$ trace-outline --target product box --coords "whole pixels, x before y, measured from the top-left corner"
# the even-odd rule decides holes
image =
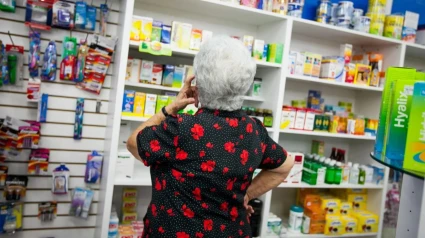
[[[326,217],[326,221],[324,233],[326,235],[343,235],[345,232],[343,224],[343,222],[340,216],[336,215],[327,215]]]
[[[191,36],[190,45],[190,49],[193,50],[199,51],[202,41],[202,30],[196,29],[192,29]]]
[[[174,88],[181,88],[183,84],[185,72],[185,68],[184,67],[176,66],[175,65],[174,72],[172,86]]]
[[[300,153],[289,153],[291,154],[293,159],[294,159],[294,164],[288,175],[283,182],[283,183],[294,184],[300,184],[301,182],[302,174],[303,170],[304,158],[304,154]]]
[[[149,42],[151,41],[151,37],[152,29],[153,19],[148,17],[140,17],[141,21],[140,36],[140,41],[144,41]]]
[[[125,114],[129,114],[133,113],[134,102],[135,96],[135,91],[133,90],[125,90],[124,93],[123,97],[122,112],[123,116]]]
[[[340,56],[344,57],[345,64],[347,64],[351,62],[351,59],[353,50],[353,46],[350,44],[341,44],[340,49]]]
[[[324,141],[320,141],[314,140],[312,142],[312,146],[311,153],[314,154],[320,155],[322,156],[324,155],[325,145]]]
[[[124,200],[123,198],[122,211],[125,212],[136,212],[137,206],[137,202],[136,198],[125,198]]]
[[[313,90],[309,90],[308,94],[307,107],[310,109],[320,110],[321,108],[321,91]]]
[[[304,56],[303,71],[303,75],[307,76],[311,76],[313,71],[313,67],[314,53],[306,52],[304,52]]]
[[[423,72],[416,72],[416,77],[415,78],[416,80],[425,81],[425,73]]]
[[[163,65],[159,64],[154,64],[153,67],[152,74],[152,78],[150,82],[152,84],[161,85],[162,83],[163,69]]]
[[[131,224],[132,222],[137,220],[137,213],[135,212],[123,212],[122,223],[123,224]]]
[[[276,44],[270,44],[268,45],[268,49],[267,62],[282,64],[283,54],[283,50],[284,45],[282,44],[278,44],[274,43]]]
[[[154,115],[155,115],[156,106],[157,96],[156,94],[146,94],[146,101],[145,106],[144,117],[148,117],[148,118],[153,116]]]
[[[371,70],[371,66],[367,65],[359,64],[356,65],[355,73],[354,84],[362,85],[365,86],[369,86],[370,82]]]
[[[425,82],[417,82],[414,86],[414,91],[412,99],[408,131],[407,134],[405,154],[403,164],[403,168],[420,172],[425,172]]]
[[[306,234],[322,234],[324,233],[325,225],[325,220],[322,222],[313,222],[311,218],[308,216],[304,214],[302,223],[301,232],[301,233]]]
[[[380,166],[373,165],[369,165],[373,170],[373,183],[376,184],[383,184],[383,180],[385,175],[385,168]],[[405,160],[406,162],[406,157],[405,158],[404,162]],[[406,155],[406,153],[404,154]]]
[[[250,53],[251,55],[253,52],[253,47],[254,41],[254,37],[252,36],[245,35],[243,38],[243,43]]]
[[[280,129],[293,129],[295,126],[296,110],[297,112],[296,108],[291,107],[287,106],[283,106],[282,112],[281,119]]]
[[[352,203],[352,209],[357,210],[363,210],[367,209],[367,194],[347,194],[347,201]]]
[[[192,25],[190,24],[173,21],[172,25],[171,38],[171,43],[172,47],[174,47],[182,49],[189,49],[192,29]]]
[[[140,41],[140,37],[141,33],[140,32],[142,21],[141,17],[135,16],[133,16],[132,22],[132,26],[130,30],[130,40],[133,41]]]
[[[164,69],[163,76],[162,85],[165,86],[172,87],[173,82],[174,78],[174,74],[175,66],[173,65],[164,65]]]
[[[416,13],[408,11],[406,11],[404,15],[404,22],[402,32],[402,40],[407,42],[414,43],[415,43],[416,39],[416,34],[419,22],[419,17],[420,15]]]
[[[340,56],[336,56],[334,57],[324,57],[322,61],[322,64],[320,74],[320,78],[332,80],[334,80],[337,82],[344,82],[345,78],[346,78],[345,74],[346,74],[344,66],[344,58]]]
[[[322,60],[322,56],[318,54],[314,54],[313,63],[312,73],[311,76],[314,77],[318,78],[320,76],[321,64]]]
[[[354,83],[354,81],[356,73],[356,65],[352,63],[351,63],[344,65],[345,77],[345,83]]]
[[[202,30],[202,43],[206,42],[208,39],[212,38],[213,34],[213,32],[205,30]]]
[[[130,152],[118,152],[118,155],[116,163],[116,178],[123,178],[121,179],[129,178],[133,178],[134,169],[135,161],[134,157],[132,156]]]
[[[334,215],[339,214],[341,201],[340,200],[340,199],[332,197],[321,197],[321,209],[325,211],[328,215]]]
[[[123,200],[126,199],[132,198],[136,199],[137,197],[137,190],[138,189],[134,188],[125,187],[123,190]]]
[[[162,22],[160,21],[158,21],[154,20],[152,26],[151,41],[154,42],[154,41],[159,42],[161,41],[162,29]]]
[[[168,44],[172,43],[171,42],[171,26],[167,25],[162,25],[161,36],[161,43]]]
[[[141,67],[140,71],[139,82],[144,83],[150,83],[152,79],[152,75],[154,62],[153,61],[143,60],[142,59]]]
[[[375,143],[374,154],[379,158],[381,158],[383,152],[386,133],[386,128],[389,123],[390,107],[392,91],[393,82],[396,80],[400,81],[403,80],[415,79],[416,74],[416,70],[407,68],[389,67],[386,74],[386,81],[382,96],[379,121],[376,139]]]
[[[357,232],[360,233],[365,233],[378,232],[379,218],[377,215],[367,211],[359,211],[357,212],[353,212],[353,216],[358,219],[358,228]]]
[[[303,130],[305,121],[306,113],[306,109],[298,108],[296,112],[296,114],[294,128],[295,129]]]
[[[139,59],[135,59],[129,58],[127,64],[127,69],[126,80],[128,80],[130,82],[137,83],[139,82],[139,78],[141,66],[141,62],[143,62]]]
[[[316,111],[314,110],[307,110],[306,115],[304,127],[303,129],[309,131],[313,131],[314,127]]]
[[[288,70],[289,74],[293,75],[295,74],[296,62],[296,56],[297,58],[296,52],[292,51],[290,51],[288,59]]]
[[[414,80],[398,80],[394,82],[393,91],[391,98],[391,104],[389,112],[390,115],[389,120],[389,124],[387,128],[386,135],[386,142],[384,146],[385,152],[385,156],[391,164],[402,166],[404,156],[408,127],[412,99],[413,93],[413,88],[416,81]]]
[[[160,95],[157,98],[156,104],[156,108],[155,112],[157,113],[161,111],[161,109],[165,106],[167,106],[169,98],[168,96]]]
[[[342,216],[347,215],[351,215],[353,209],[352,207],[352,203],[350,202],[341,202],[340,209],[340,215]]]
[[[254,40],[253,48],[253,52],[252,55],[254,59],[258,60],[262,60],[264,48],[264,40],[260,40],[256,39],[257,40]]]
[[[369,61],[370,61],[369,65],[371,66],[371,79],[369,85],[374,87],[378,87],[379,85],[380,76],[380,72],[382,72],[383,68],[383,60],[384,56],[381,54],[375,53],[371,53],[369,56]]]
[[[320,131],[322,130],[322,126],[324,117],[324,115],[316,114],[318,115],[315,115],[314,125],[313,130],[316,131]]]
[[[304,69],[305,55],[303,53],[299,52],[294,52],[295,56],[296,54],[295,67],[295,74],[298,75],[303,75]]]
[[[146,95],[145,93],[137,92],[136,91],[135,95],[133,111],[133,115],[136,116],[143,117],[144,115],[145,107]]]
[[[350,234],[357,233],[358,229],[358,222],[356,218],[349,216],[341,216],[343,222],[343,226],[345,233],[346,234]]]

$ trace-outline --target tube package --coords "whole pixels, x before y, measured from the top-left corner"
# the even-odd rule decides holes
[[[3,83],[5,85],[10,85],[21,86],[23,81],[23,63],[24,51],[24,47],[22,46],[11,45],[7,44],[6,46],[7,68],[7,76],[4,78]]]
[[[106,36],[107,25],[107,21],[109,16],[109,10],[107,4],[101,4],[100,7],[100,35],[105,36]]]
[[[83,120],[84,108],[84,98],[78,98],[77,101],[76,111],[75,115],[74,134],[74,139],[78,140],[82,139]]]

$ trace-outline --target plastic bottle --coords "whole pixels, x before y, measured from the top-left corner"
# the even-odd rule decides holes
[[[358,184],[364,185],[365,184],[366,176],[366,170],[364,166],[363,165],[359,167],[359,173]]]
[[[337,160],[336,148],[334,147],[333,146],[332,151],[330,157],[330,159]]]
[[[335,175],[335,169],[333,165],[334,165],[334,161],[331,161],[330,157],[325,160],[326,168],[326,172],[325,183],[328,184],[332,184],[334,183]]]
[[[317,165],[317,184],[320,185],[325,183],[326,169],[327,169],[326,166],[324,166],[325,157],[321,157],[318,164]]]
[[[335,184],[339,185],[340,183],[341,185],[342,177],[342,172],[344,167],[342,163],[340,162],[336,162],[335,172],[334,183]]]
[[[347,164],[343,166],[342,177],[341,184],[348,184],[349,182],[350,171],[352,167],[352,162],[348,162]]]
[[[350,171],[349,182],[351,184],[358,184],[359,180],[359,163],[358,165],[357,163],[353,165]]]

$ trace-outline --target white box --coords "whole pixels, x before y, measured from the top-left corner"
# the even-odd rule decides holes
[[[303,75],[304,63],[305,59],[305,55],[303,53],[299,52],[292,52],[294,53],[296,57],[295,58],[295,74],[298,75]]]
[[[202,43],[206,42],[208,39],[212,38],[213,34],[213,32],[206,30],[202,30]]]
[[[301,182],[303,167],[304,159],[304,155],[300,153],[297,153],[289,152],[289,156],[291,156],[294,160],[294,164],[288,175],[284,181],[283,182],[283,183],[296,184],[300,184]]]
[[[146,101],[145,106],[144,117],[148,117],[148,118],[154,115],[155,115],[156,106],[157,96],[156,94],[146,94]]]
[[[289,58],[288,66],[288,70],[291,75],[294,75],[295,73],[296,63],[296,59],[297,55],[296,52],[292,51],[290,51]]]
[[[303,128],[304,130],[313,131],[314,127],[314,122],[316,113],[313,111],[308,110],[306,113],[304,128]]]
[[[152,79],[152,75],[154,62],[153,61],[143,60],[142,59],[140,70],[139,82],[144,83],[150,83]]]
[[[126,80],[128,80],[130,82],[137,83],[139,82],[139,78],[141,65],[141,60],[139,59],[135,59],[129,58],[128,60],[127,67],[127,71]]]
[[[133,177],[134,171],[135,159],[130,152],[122,151],[117,153],[119,154],[118,155],[116,163],[116,168],[115,177],[123,179],[127,178],[132,179]]]
[[[306,110],[304,109],[297,109],[295,120],[294,130],[295,129],[303,130],[304,128],[305,121],[306,115]]]
[[[150,83],[160,85],[162,84],[163,69],[163,65],[159,64],[154,64],[153,67],[152,73],[152,77]]]

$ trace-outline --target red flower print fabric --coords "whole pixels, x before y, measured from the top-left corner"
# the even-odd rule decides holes
[[[252,176],[256,168],[273,169],[282,165],[286,158],[286,151],[269,137],[268,133],[259,120],[250,118],[240,110],[231,112],[216,110],[202,109],[195,115],[180,115],[176,117],[169,116],[160,125],[146,128],[139,132],[137,142],[140,157],[145,165],[150,167],[152,183],[152,200],[144,219],[145,227],[143,238],[177,238],[238,237],[251,238],[251,230],[248,218],[243,205],[243,199],[252,181]]]

